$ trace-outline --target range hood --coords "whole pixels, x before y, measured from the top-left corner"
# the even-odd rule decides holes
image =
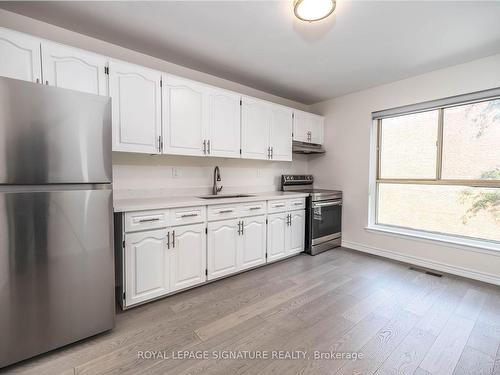
[[[292,152],[298,154],[320,154],[325,153],[325,150],[322,145],[297,141],[293,141],[292,146]]]

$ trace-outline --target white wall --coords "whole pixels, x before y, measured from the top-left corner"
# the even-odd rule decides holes
[[[224,191],[254,191],[275,190],[279,188],[278,177],[283,173],[305,173],[307,169],[307,158],[294,156],[294,162],[274,162],[211,158],[156,156],[114,153],[113,157],[114,187],[116,196],[127,194],[137,195],[178,194],[187,194],[193,191],[202,194],[207,194],[212,183],[212,173],[215,165],[220,165],[222,172]],[[187,68],[65,29],[40,21],[0,9],[0,27],[5,27],[39,37],[151,68],[185,77],[298,109],[307,110],[306,105],[270,94],[227,80]],[[172,175],[173,166],[178,172],[179,176],[173,179]]]
[[[310,159],[308,172],[314,174],[319,187],[340,189],[344,191],[343,222],[343,241],[346,246],[424,265],[445,271],[458,273],[494,282],[500,283],[500,252],[478,252],[442,244],[370,232],[365,229],[368,219],[369,168],[371,113],[375,111],[492,88],[500,87],[500,54],[490,57],[459,65],[347,95],[313,105],[312,109],[326,116],[325,135],[325,145],[327,152],[325,157]]]

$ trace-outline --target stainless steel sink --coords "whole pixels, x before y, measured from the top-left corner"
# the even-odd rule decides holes
[[[218,195],[213,195],[201,196],[198,198],[205,199],[214,199],[233,198],[239,198],[248,197],[252,197],[255,195],[241,194],[222,194]]]

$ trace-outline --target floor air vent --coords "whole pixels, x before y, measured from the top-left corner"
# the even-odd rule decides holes
[[[437,277],[442,277],[443,275],[436,272],[433,272],[425,269],[414,267],[409,267],[409,269],[415,271],[427,274],[428,275],[429,275]]]

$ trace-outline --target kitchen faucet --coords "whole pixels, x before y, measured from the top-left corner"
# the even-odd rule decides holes
[[[217,183],[218,181],[220,182],[221,180],[219,167],[217,165],[214,169],[213,192],[212,190],[213,195],[216,195],[222,190],[223,186],[217,187]]]

